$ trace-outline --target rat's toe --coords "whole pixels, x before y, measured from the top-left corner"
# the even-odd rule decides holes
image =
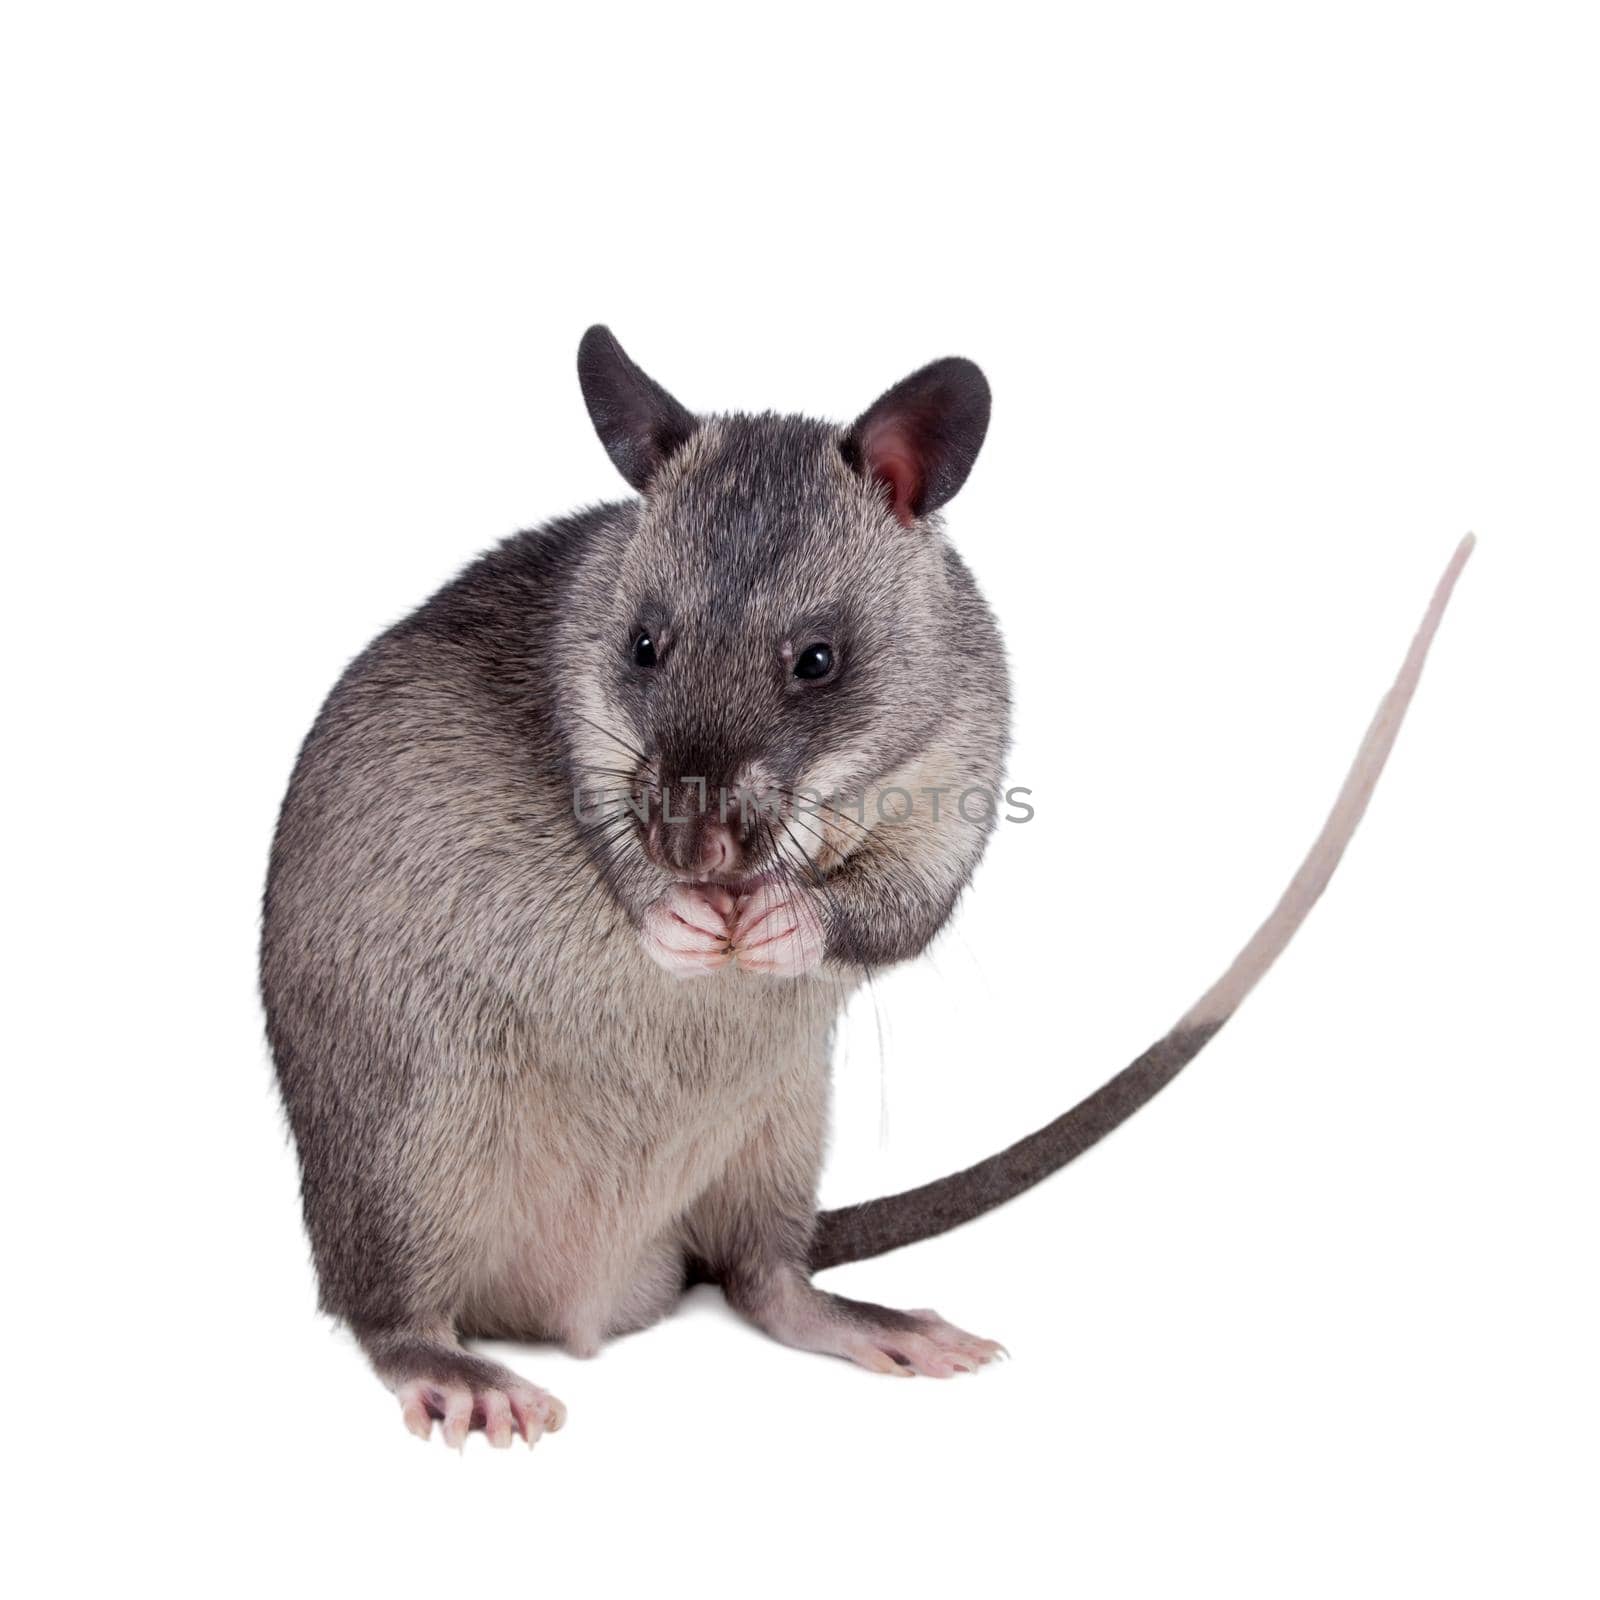
[[[443,1414],[441,1433],[445,1443],[452,1448],[463,1449],[467,1435],[471,1431],[474,1411],[474,1398],[471,1389],[453,1387],[442,1392]]]
[[[484,1431],[491,1447],[502,1449],[511,1447],[513,1434],[513,1417],[510,1399],[503,1391],[492,1390],[486,1392],[481,1398]]]
[[[566,1419],[566,1408],[555,1396],[530,1386],[523,1386],[510,1391],[509,1402],[518,1430],[531,1448],[543,1433],[559,1431]]]
[[[431,1437],[433,1418],[428,1406],[424,1384],[419,1381],[403,1385],[398,1394],[402,1408],[402,1417],[407,1429],[425,1441]]]

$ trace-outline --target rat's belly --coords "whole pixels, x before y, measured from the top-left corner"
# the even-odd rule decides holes
[[[685,1209],[711,1185],[742,1145],[742,1125],[700,1128],[683,1146],[663,1149],[637,1161],[589,1165],[579,1177],[569,1171],[552,1183],[549,1172],[511,1184],[506,1205],[491,1225],[462,1315],[463,1331],[481,1336],[553,1340],[579,1354],[592,1355],[606,1337],[649,1324],[670,1309],[684,1284],[684,1255],[679,1221]]]
[[[465,1297],[463,1332],[493,1337],[552,1339],[587,1355],[607,1336],[652,1322],[669,1308],[682,1289],[684,1265],[680,1220],[686,1209],[714,1183],[759,1129],[787,1112],[797,1074],[813,1079],[827,1073],[828,1037],[841,998],[833,984],[754,983],[733,976],[706,981],[697,995],[674,994],[672,1007],[654,1007],[648,1021],[618,1010],[601,1014],[585,1040],[538,1041],[541,1061],[524,1102],[496,1142],[495,1172],[482,1174],[494,1199],[482,1209],[480,1246]]]

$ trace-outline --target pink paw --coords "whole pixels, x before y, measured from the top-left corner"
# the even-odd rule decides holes
[[[644,950],[660,967],[681,980],[704,976],[725,967],[731,961],[729,921],[735,906],[732,895],[718,886],[676,884],[645,913],[640,937]]]
[[[461,1450],[470,1431],[481,1428],[493,1448],[509,1448],[514,1434],[522,1437],[531,1448],[545,1432],[557,1432],[566,1420],[566,1409],[558,1399],[531,1385],[510,1382],[503,1387],[474,1388],[463,1385],[418,1379],[404,1383],[396,1390],[406,1427],[423,1439],[430,1438],[433,1421],[439,1419],[445,1444]]]
[[[999,1343],[968,1333],[944,1321],[932,1311],[922,1310],[906,1314],[916,1320],[914,1329],[869,1326],[850,1332],[839,1352],[872,1371],[893,1375],[945,1378],[976,1370],[1005,1351]]]
[[[773,976],[799,976],[816,968],[823,959],[827,938],[811,895],[792,886],[774,882],[762,883],[738,902],[731,933],[733,958],[742,971]]]

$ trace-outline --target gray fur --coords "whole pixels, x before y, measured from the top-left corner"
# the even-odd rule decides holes
[[[641,494],[508,539],[368,648],[331,693],[300,754],[274,842],[264,913],[262,980],[270,1040],[302,1165],[304,1209],[326,1309],[350,1323],[417,1432],[483,1427],[497,1444],[561,1425],[560,1403],[461,1347],[468,1335],[558,1341],[580,1354],[662,1315],[690,1278],[713,1278],[747,1317],[783,1341],[883,1370],[947,1375],[985,1362],[998,1348],[932,1316],[843,1300],[812,1287],[811,1271],[897,1247],[966,1221],[1039,1181],[1120,1124],[1200,1051],[1280,953],[1330,878],[1381,773],[1470,541],[1458,550],[1324,828],[1279,904],[1227,971],[1159,1044],[1064,1117],[975,1168],[905,1194],[818,1217],[814,1200],[826,1129],[830,1036],[843,1005],[869,969],[916,956],[944,925],[983,852],[993,817],[925,804],[909,824],[800,807],[799,794],[997,790],[1009,727],[1006,664],[993,618],[933,513],[965,480],[988,422],[988,387],[970,362],[936,362],[889,391],[850,428],[774,415],[695,419],[597,328],[581,347],[583,394],[608,451]],[[790,666],[818,640],[837,656],[825,678],[802,682]],[[724,788],[771,803],[717,815],[709,809]],[[598,800],[588,817],[575,813],[575,790]],[[672,819],[700,783],[697,809]]]
[[[944,924],[990,832],[952,808],[893,827],[796,815],[786,790],[996,786],[1007,735],[1007,675],[995,622],[935,520],[902,527],[870,469],[847,459],[845,430],[800,418],[731,416],[703,420],[650,471],[641,499],[603,506],[506,541],[367,648],[332,691],[299,756],[274,843],[265,907],[261,973],[270,1040],[302,1165],[304,1208],[326,1310],[351,1324],[387,1380],[492,1381],[457,1345],[465,1334],[556,1340],[583,1352],[664,1312],[693,1268],[726,1283],[732,1301],[783,1338],[832,1349],[806,1330],[869,1316],[810,1290],[806,1267],[825,1130],[830,1032],[865,967],[916,955]],[[645,957],[636,930],[675,877],[648,854],[640,827],[616,819],[619,796],[659,795],[691,774],[730,784],[755,768],[787,818],[750,840],[747,870],[784,874],[826,927],[826,961],[794,979],[728,971],[683,984]],[[788,675],[780,649],[825,631],[844,661],[838,679],[809,691]],[[672,640],[663,667],[644,680],[628,654],[641,619]],[[574,785],[601,791],[611,808],[597,825],[573,815]],[[610,426],[625,409],[609,404],[590,363],[585,393]],[[634,466],[648,457],[612,431],[607,446]]]

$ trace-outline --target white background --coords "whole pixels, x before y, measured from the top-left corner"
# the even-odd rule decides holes
[[[20,1544],[36,1592],[89,1581],[285,1590],[813,1593],[1593,1594],[1595,1441],[1594,610],[1600,528],[1596,49],[1582,6],[520,8],[10,6],[0,43],[4,152],[3,430],[8,762],[7,1391]],[[985,1154],[1064,1108],[1161,1033],[1228,961],[1298,862],[1457,537],[1481,537],[1375,806],[1332,889],[1279,969],[1199,1062],[1131,1126],[1036,1194],[955,1236],[836,1274],[838,1288],[942,1312],[1011,1346],[1015,1360],[974,1380],[898,1384],[766,1343],[702,1290],[670,1321],[583,1364],[545,1350],[505,1354],[569,1403],[570,1427],[529,1455],[420,1446],[345,1338],[319,1319],[253,986],[257,902],[274,815],[300,738],[344,661],[487,543],[621,487],[586,422],[572,369],[577,335],[597,319],[691,406],[805,409],[846,419],[906,370],[951,351],[980,360],[997,394],[989,444],[949,521],[1006,627],[1018,686],[1013,780],[1037,791],[1038,821],[1002,830],[955,930],[922,965],[887,978],[846,1029],[827,1200],[878,1194]]]

